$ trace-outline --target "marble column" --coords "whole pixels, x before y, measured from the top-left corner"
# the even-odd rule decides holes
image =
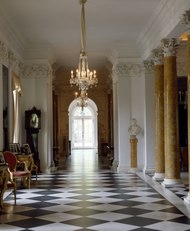
[[[164,127],[165,149],[165,177],[163,183],[164,186],[167,186],[181,182],[180,177],[180,163],[179,146],[178,123],[178,107],[177,86],[177,82],[176,59],[176,55],[177,39],[163,39],[161,42],[164,54]]]
[[[114,159],[112,165],[113,170],[116,171],[117,171],[118,166],[119,162],[119,157],[118,152],[119,154],[118,139],[118,79],[117,75],[113,73],[112,75],[112,79],[113,97],[113,125],[114,145]]]
[[[163,53],[161,48],[157,48],[159,49],[154,49],[152,52],[154,64],[154,68],[155,86],[155,97],[154,95],[155,101],[155,173],[153,177],[154,180],[163,180],[165,175],[165,168],[164,164],[165,160],[164,153],[164,72],[163,57]]]
[[[190,10],[188,11],[186,11],[184,15],[184,22],[186,23],[188,32],[188,41],[187,39],[188,45],[188,61],[187,65],[188,69],[187,83],[187,97],[188,102],[187,105],[189,105],[190,105]],[[190,147],[189,149],[190,145],[190,107],[188,106],[188,172],[189,186],[190,184]],[[190,187],[189,190],[187,197],[184,198],[184,201],[189,204],[190,204]]]
[[[131,171],[135,172],[137,169],[137,144],[138,140],[137,140],[136,136],[131,136],[130,139],[131,156]]]

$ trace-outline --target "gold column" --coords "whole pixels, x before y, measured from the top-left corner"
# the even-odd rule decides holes
[[[138,140],[137,140],[136,136],[131,136],[130,140],[131,152],[131,171],[136,171],[137,169],[137,144]]]
[[[154,64],[155,87],[155,156],[155,165],[155,173],[153,177],[153,179],[158,180],[163,180],[164,178],[165,167],[164,164],[165,160],[164,153],[164,74],[163,57],[163,53],[161,49],[159,48],[160,49],[155,49],[152,51]]]
[[[180,163],[178,133],[178,105],[177,86],[177,82],[176,59],[176,49],[177,43],[176,39],[163,39],[161,42],[164,54],[164,121],[165,153],[165,178],[163,184],[165,186],[175,184],[180,182]]]

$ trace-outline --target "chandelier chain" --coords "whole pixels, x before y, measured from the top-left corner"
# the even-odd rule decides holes
[[[80,54],[79,59],[78,69],[76,70],[76,74],[74,77],[74,73],[75,72],[71,71],[71,75],[70,82],[71,86],[74,85],[78,86],[80,91],[84,91],[87,92],[88,88],[94,86],[96,86],[98,82],[98,80],[96,76],[96,71],[94,70],[93,72],[89,70],[88,63],[88,58],[86,54],[86,32],[85,13],[85,9],[84,5],[86,2],[86,0],[80,0],[81,6],[81,45],[82,45]]]

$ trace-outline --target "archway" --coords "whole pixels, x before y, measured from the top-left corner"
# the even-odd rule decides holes
[[[72,101],[70,105],[68,110],[69,112],[69,139],[71,142],[71,149],[93,149],[98,150],[97,121],[97,107],[93,100],[92,100],[88,98],[88,105],[82,109],[81,107],[77,106],[77,101],[76,99]]]

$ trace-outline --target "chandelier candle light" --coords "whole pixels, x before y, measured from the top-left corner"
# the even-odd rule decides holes
[[[75,96],[77,100],[77,106],[81,107],[82,112],[85,106],[86,107],[87,106],[88,94],[86,91],[81,91],[80,97],[79,95],[78,97],[78,92],[75,92]]]
[[[88,65],[88,59],[86,53],[86,32],[85,17],[85,13],[84,4],[85,4],[87,0],[79,0],[79,1],[81,5],[81,43],[82,47],[79,58],[79,63],[78,68],[76,71],[76,76],[74,76],[74,73],[72,69],[71,74],[70,82],[71,86],[74,85],[79,86],[79,90],[81,91],[81,96],[84,95],[82,92],[87,92],[88,88],[93,86],[94,85],[96,86],[98,82],[98,80],[96,76],[96,71],[94,70],[93,72],[89,70]]]

